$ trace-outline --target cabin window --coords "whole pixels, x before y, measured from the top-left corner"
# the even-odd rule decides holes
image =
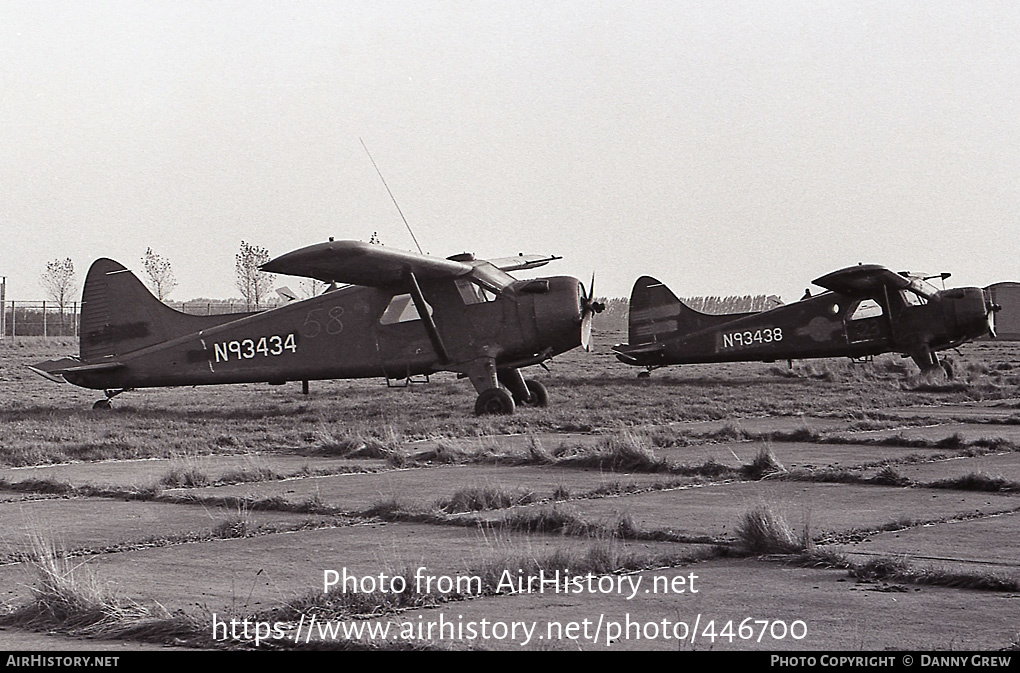
[[[865,299],[860,301],[850,316],[849,320],[853,321],[880,316],[884,313],[880,304],[873,299]]]
[[[927,299],[924,297],[908,289],[900,290],[900,294],[904,302],[908,306],[915,306],[927,304]]]
[[[420,316],[410,294],[394,295],[380,318],[380,323],[386,325],[420,320]],[[426,304],[430,315],[432,314],[432,308]]]
[[[457,279],[455,283],[462,299],[467,305],[484,303],[494,301],[496,297],[495,293],[484,287],[467,279]]]

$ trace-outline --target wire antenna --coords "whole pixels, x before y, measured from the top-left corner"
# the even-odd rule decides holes
[[[399,214],[411,236],[420,254],[424,254],[408,222],[392,192],[386,182],[384,177],[373,158],[363,140],[359,136],[359,139],[369,158],[392,200]]]

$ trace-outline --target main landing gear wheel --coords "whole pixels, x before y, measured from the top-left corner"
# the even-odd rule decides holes
[[[529,395],[529,399],[524,399],[517,395],[513,395],[513,400],[517,405],[529,407],[548,407],[548,394],[544,385],[538,381],[534,380],[525,380],[525,384]]]
[[[513,414],[516,406],[513,398],[509,392],[502,388],[491,388],[481,392],[476,400],[475,409],[476,415],[506,415]]]
[[[636,376],[640,379],[645,379],[650,378],[651,371],[640,371]]]
[[[93,410],[108,410],[112,409],[112,404],[110,399],[103,399],[96,401],[92,407]]]

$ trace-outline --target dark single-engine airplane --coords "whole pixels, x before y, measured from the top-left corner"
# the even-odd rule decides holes
[[[30,368],[47,378],[106,392],[95,408],[109,408],[112,397],[134,388],[256,382],[279,384],[289,381],[377,377],[404,379],[446,370],[470,379],[478,393],[474,411],[479,414],[512,414],[517,406],[547,406],[549,397],[542,383],[523,377],[520,368],[537,364],[578,346],[589,348],[592,315],[603,308],[575,277],[561,276],[518,281],[507,272],[538,267],[560,257],[527,255],[485,262],[467,253],[444,259],[363,242],[330,240],[277,257],[261,266],[263,271],[350,285],[262,312],[207,316],[183,314],[158,301],[130,271],[112,259],[97,259],[88,272],[82,296],[79,356],[38,363]]]
[[[981,288],[971,287],[937,290],[922,277],[905,272],[897,274],[882,266],[862,264],[835,271],[812,281],[828,291],[811,297],[809,291],[800,301],[761,312],[714,315],[703,314],[684,305],[662,282],[647,276],[637,279],[632,291],[629,314],[629,343],[616,345],[612,350],[623,363],[646,368],[638,376],[647,377],[652,370],[666,365],[747,361],[767,361],[835,357],[865,358],[893,351],[910,357],[925,373],[941,367],[952,374],[948,363],[940,362],[937,351],[952,348],[987,333],[994,337],[994,313],[1000,309]]]

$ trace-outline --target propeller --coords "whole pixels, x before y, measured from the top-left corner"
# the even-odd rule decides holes
[[[585,350],[590,352],[591,328],[592,316],[605,310],[606,306],[603,302],[594,301],[594,289],[595,275],[593,273],[590,285],[586,295],[583,283],[581,285],[581,307],[582,311],[581,322],[581,345]]]
[[[988,327],[988,333],[993,339],[997,336],[995,328],[995,313],[1001,310],[1002,306],[986,300],[986,310],[987,312],[986,319]]]

